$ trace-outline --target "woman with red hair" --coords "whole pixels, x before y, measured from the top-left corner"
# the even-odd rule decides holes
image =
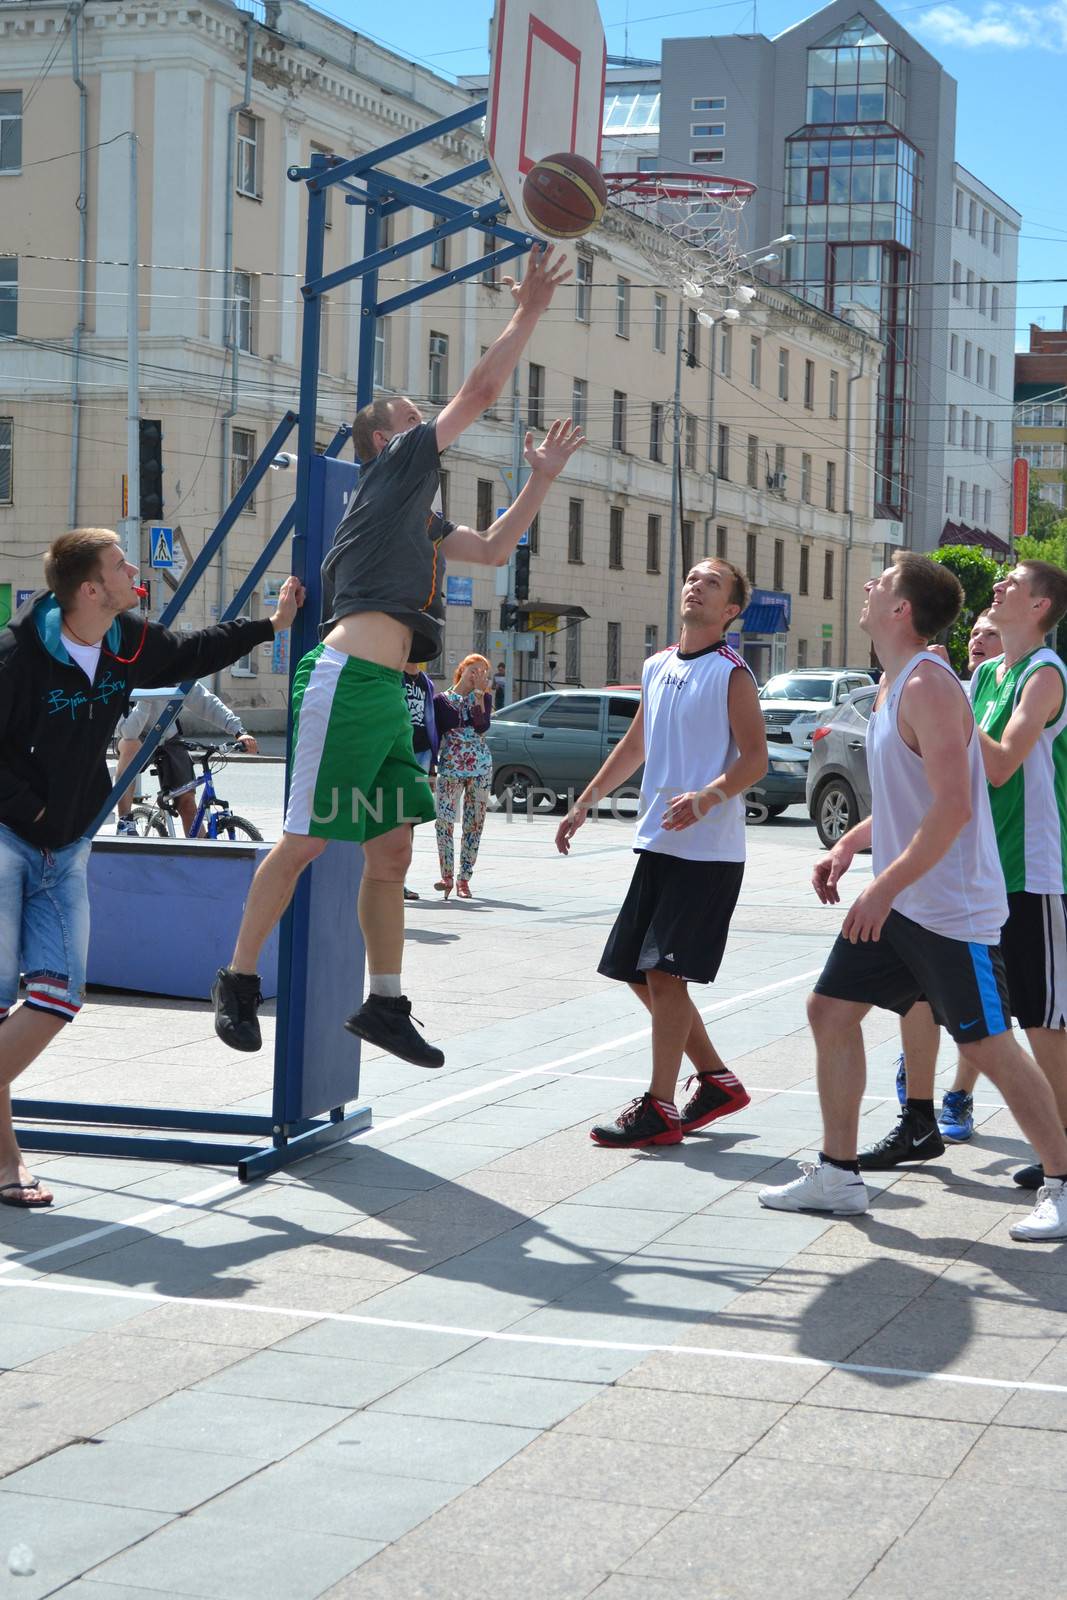
[[[447,697],[460,716],[459,726],[442,737],[438,758],[436,788],[437,821],[436,830],[441,878],[434,886],[448,898],[455,884],[457,898],[471,899],[470,883],[484,825],[492,775],[492,758],[485,735],[492,717],[491,666],[487,658],[473,653],[458,664]],[[462,821],[458,880],[454,878],[454,828],[461,795],[462,799]]]

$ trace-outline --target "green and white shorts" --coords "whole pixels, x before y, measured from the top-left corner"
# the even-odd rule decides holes
[[[284,832],[364,843],[401,825],[433,820],[436,811],[428,777],[413,754],[412,728],[400,671],[349,656],[321,643],[299,661],[293,684],[294,748]]]

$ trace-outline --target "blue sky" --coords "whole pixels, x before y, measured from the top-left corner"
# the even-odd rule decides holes
[[[939,59],[958,84],[957,159],[1024,214],[1019,260],[1019,278],[1067,278],[1067,171],[1062,154],[1062,102],[1067,65],[1067,0],[1039,0],[1034,4],[989,0],[959,5],[936,2],[887,8]],[[461,5],[443,6],[440,0],[408,0],[393,12],[380,7],[371,20],[368,7],[353,0],[326,0],[321,7],[356,29],[450,77],[487,70],[488,26],[493,0],[462,0]],[[753,0],[720,0],[714,5],[672,5],[670,0],[600,0],[609,53],[659,58],[662,38],[753,30]],[[1020,284],[1018,294],[1019,343],[1025,347],[1030,320],[1058,328],[1067,297],[1066,283]],[[757,30],[773,37],[816,9],[786,0],[756,0]]]

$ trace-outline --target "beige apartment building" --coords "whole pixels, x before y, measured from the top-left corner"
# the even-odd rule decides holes
[[[40,581],[40,554],[51,537],[74,523],[118,526],[126,458],[130,131],[138,138],[140,415],[163,425],[164,521],[194,556],[281,416],[297,402],[305,190],[285,175],[319,149],[346,157],[378,146],[466,104],[465,92],[300,3],[269,3],[262,21],[222,0],[140,9],[112,0],[63,7],[43,0],[0,1],[0,614]],[[839,320],[765,284],[735,325],[701,326],[609,217],[572,252],[576,281],[560,292],[527,351],[511,394],[444,458],[452,520],[483,526],[514,491],[517,429],[573,414],[590,439],[559,482],[531,533],[530,599],[544,628],[523,640],[516,684],[637,682],[645,655],[668,640],[672,463],[679,429],[682,465],[675,525],[675,587],[689,559],[721,553],[746,568],[761,593],[739,641],[760,677],[784,665],[862,665],[868,650],[855,625],[863,584],[900,531],[871,517],[875,389],[882,349],[866,323]],[[500,275],[447,288],[380,324],[376,380],[432,406],[455,389],[509,315],[510,297]],[[271,471],[184,616],[194,626],[217,614],[288,507],[295,475]],[[317,435],[324,443],[353,410],[361,295],[356,284],[332,294],[326,307]],[[472,647],[499,653],[500,573],[452,566],[451,602],[440,674]],[[285,695],[284,662],[269,651],[222,674],[221,690],[253,726],[277,725]],[[482,156],[475,127],[410,152],[393,169],[411,181],[434,179]],[[390,289],[435,278],[482,253],[481,243],[459,234],[383,273]],[[325,270],[361,254],[362,211],[333,192]],[[393,238],[427,225],[424,216],[399,215]],[[452,192],[473,202],[491,192],[485,183]],[[677,394],[674,379],[679,332],[684,352]],[[153,608],[169,593],[154,575]],[[252,608],[271,605],[269,583]]]

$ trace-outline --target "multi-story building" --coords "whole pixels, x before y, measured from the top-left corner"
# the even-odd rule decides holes
[[[955,163],[956,83],[925,48],[874,0],[835,0],[772,40],[755,34],[666,40],[662,56],[660,161],[667,166],[685,165],[753,180],[760,186],[744,217],[748,244],[757,247],[785,232],[796,236],[780,268],[784,281],[813,303],[839,313],[858,303],[877,312],[886,349],[878,392],[875,470],[878,513],[903,523],[908,543],[921,550],[936,546],[945,526],[947,481],[953,478],[956,515],[960,481],[967,485],[967,517],[1004,530],[1010,465],[1008,340],[1014,325],[1014,283],[1019,214]],[[962,354],[964,340],[971,341],[973,375],[979,346],[985,355],[983,380],[965,377],[949,363],[953,335]],[[963,409],[982,422],[981,457],[975,450],[972,426],[965,459],[959,459]],[[950,406],[956,407],[956,441],[950,437]]]
[[[39,584],[41,550],[71,524],[118,525],[127,432],[129,132],[138,139],[140,416],[162,424],[163,517],[195,556],[283,412],[297,402],[304,189],[284,176],[319,148],[349,157],[469,104],[469,94],[294,0],[270,0],[266,26],[224,0],[132,13],[117,0],[73,8],[47,0],[0,0],[0,191],[5,222],[0,270],[0,606]],[[576,253],[576,276],[541,323],[517,378],[517,420],[537,427],[561,412],[584,422],[591,442],[568,467],[533,530],[529,605],[555,633],[533,631],[523,640],[521,681],[634,681],[645,656],[668,632],[668,583],[692,556],[721,551],[746,568],[762,593],[740,633],[756,670],[866,655],[852,627],[862,585],[888,534],[873,518],[871,416],[881,345],[871,332],[769,286],[730,333],[681,318],[686,357],[677,394],[674,381],[679,304],[611,215]],[[495,271],[418,302],[380,325],[376,382],[432,406],[452,393],[506,320],[511,302]],[[485,526],[514,488],[516,399],[509,396],[444,459],[449,511],[456,521]],[[183,619],[196,626],[227,602],[292,498],[292,473],[269,473]],[[360,302],[357,285],[333,293],[326,308],[317,435],[324,442],[352,414]],[[456,568],[441,672],[473,645],[492,647],[500,600],[496,573]],[[224,673],[220,687],[253,727],[276,721],[284,700],[284,661],[276,651]],[[417,148],[396,162],[397,175],[421,182],[469,164],[482,153],[474,128]],[[382,277],[421,284],[483,254],[482,242],[460,233],[398,263]],[[362,213],[334,192],[326,243],[327,271],[360,256]],[[682,461],[672,564],[671,478],[677,428]],[[404,212],[393,219],[395,240],[426,224]],[[456,193],[473,201],[491,191],[471,183]],[[252,601],[253,612],[270,604],[269,584]]]
[[[1015,454],[1027,458],[1031,468],[1031,480],[1041,498],[1061,510],[1067,509],[1067,308],[1064,308],[1061,330],[1045,330],[1031,323],[1029,351],[1014,355],[1015,403],[1014,421]]]

